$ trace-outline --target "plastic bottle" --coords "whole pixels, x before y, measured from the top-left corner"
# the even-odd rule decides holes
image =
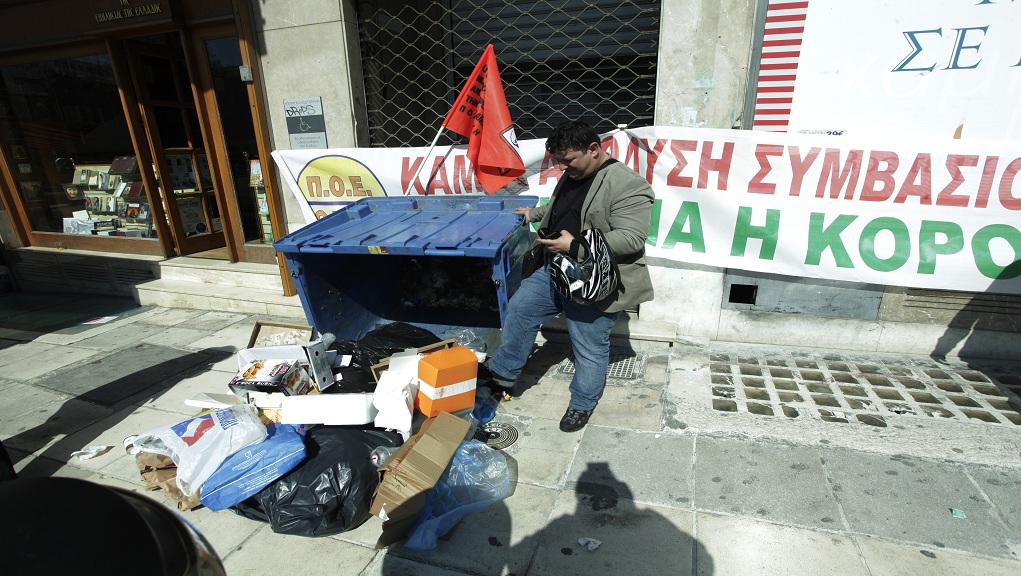
[[[370,453],[370,459],[374,466],[378,467],[388,459],[397,449],[396,447],[378,446]]]

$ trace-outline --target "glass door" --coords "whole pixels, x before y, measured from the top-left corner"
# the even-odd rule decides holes
[[[149,198],[163,203],[175,241],[177,254],[185,255],[226,246],[217,200],[217,191],[198,118],[198,112],[179,32],[173,32],[125,41],[129,66],[137,96],[142,119],[153,155],[153,166],[159,190]]]

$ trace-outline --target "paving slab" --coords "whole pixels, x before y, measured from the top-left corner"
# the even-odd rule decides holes
[[[393,556],[422,561],[427,564],[452,570],[486,575],[507,574],[525,574],[531,559],[539,545],[540,535],[548,529],[548,521],[558,492],[548,488],[518,484],[511,496],[480,511],[469,515],[456,528],[448,541],[440,541],[436,549],[420,552],[411,550],[400,544],[391,545],[388,549],[387,559]]]
[[[3,395],[2,419],[7,420],[16,418],[39,409],[52,403],[63,403],[74,397],[64,393],[24,384],[13,384],[1,388]]]
[[[607,385],[599,402],[590,420],[591,425],[613,425],[635,430],[658,431],[662,430],[662,418],[663,406],[662,402],[663,390],[641,385],[638,381],[623,385]]]
[[[503,452],[517,461],[517,482],[534,484],[550,487],[557,487],[564,479],[574,454],[584,435],[578,434],[565,434],[559,430],[559,421],[541,418],[519,418],[499,413],[493,421],[514,426],[519,433],[518,440]]]
[[[188,370],[215,360],[210,351],[192,352],[148,344],[139,344],[117,351],[110,355],[74,368],[62,376],[58,375],[47,380],[47,386],[78,397],[107,405],[112,405],[131,396],[145,391],[154,395],[159,395],[190,374]]]
[[[1021,534],[1021,476],[1018,472],[1006,469],[999,469],[987,466],[966,466],[966,471],[993,505],[1002,520],[1006,523],[1011,533],[1016,534]]]
[[[360,574],[377,553],[372,549],[330,538],[313,538],[275,534],[268,525],[263,525],[252,535],[231,550],[218,551],[228,574],[232,576],[278,574]]]
[[[1010,532],[992,505],[960,466],[953,463],[928,461],[916,458],[879,455],[848,450],[832,451],[820,450],[835,494],[851,531],[915,543],[926,546],[966,551],[999,558],[1016,558],[1018,535]],[[964,512],[965,518],[957,517],[951,512],[956,509]]]
[[[7,367],[19,365],[30,362],[33,358],[55,350],[59,347],[52,344],[31,341],[27,342],[21,342],[15,341],[17,344],[0,349],[0,369],[4,369],[5,373]],[[38,358],[33,364],[40,363]],[[42,363],[46,363],[44,359]]]
[[[33,411],[14,418],[0,418],[0,434],[6,447],[15,448],[31,454],[39,453],[64,438],[112,414],[113,410],[108,407],[74,398],[63,402],[53,402],[39,407]]]
[[[1021,573],[1021,562],[1011,562],[978,557],[935,548],[891,542],[877,538],[856,537],[856,541],[863,557],[873,575],[895,574],[899,576],[959,576],[965,574],[987,576],[1015,576]]]
[[[385,552],[381,552],[375,557],[359,576],[463,576],[469,573],[428,565],[421,562],[390,555]]]
[[[638,504],[621,496],[623,483],[615,487],[598,484],[580,484],[577,492],[564,491],[558,500],[550,521],[538,535],[539,545],[528,574],[553,575],[567,574],[604,575],[669,574],[682,576],[692,574],[693,558],[699,546],[693,539],[693,512]],[[590,550],[579,542],[582,537],[599,541],[598,548]]]
[[[696,514],[696,534],[699,544],[696,575],[701,576],[818,576],[836,574],[843,576],[878,576],[879,572],[870,572],[864,564],[852,539],[836,533],[793,527],[737,516],[727,516],[700,512]],[[899,574],[895,571],[885,574]]]
[[[570,469],[568,478],[571,486],[593,485],[608,486],[619,492],[621,497],[657,505],[681,508],[692,508],[692,480],[693,437],[689,435],[643,432],[589,425],[585,430],[584,437]]]
[[[163,411],[177,413],[184,416],[197,414],[201,409],[193,406],[187,405],[185,401],[203,393],[232,394],[228,385],[232,378],[236,376],[236,372],[225,372],[214,370],[206,370],[194,376],[184,379],[160,395],[145,398],[142,402],[142,406],[156,408]]]
[[[178,325],[187,328],[206,330],[213,332],[220,330],[231,325],[249,318],[249,315],[230,312],[211,311],[202,313]],[[249,326],[250,330],[253,327]]]
[[[112,329],[104,331],[97,331],[96,334],[80,340],[74,343],[75,347],[106,351],[128,348],[137,345],[143,340],[149,337],[160,333],[165,328],[143,323],[127,323],[118,325]]]
[[[26,361],[3,367],[5,377],[25,382],[37,381],[47,383],[57,377],[54,372],[63,368],[83,362],[101,355],[101,351],[69,346],[58,346]]]
[[[816,449],[772,442],[721,438],[699,435],[697,439],[694,481],[695,505],[697,509],[742,515],[781,523],[830,529],[844,529],[840,512],[829,485],[819,454]]]

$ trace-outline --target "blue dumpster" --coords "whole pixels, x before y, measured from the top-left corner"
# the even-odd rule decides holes
[[[508,300],[520,283],[520,260],[534,238],[530,227],[522,226],[523,217],[513,213],[515,208],[536,206],[537,196],[368,197],[329,215],[273,243],[283,255],[310,325],[321,333],[331,332],[340,340],[357,340],[381,324],[402,321],[425,328],[442,337],[452,337],[452,333],[465,328],[479,330],[478,336],[487,340],[504,324]]]

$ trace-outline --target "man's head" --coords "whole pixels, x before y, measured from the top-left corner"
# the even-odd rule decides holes
[[[605,161],[608,155],[602,147],[599,136],[592,128],[583,122],[575,121],[570,121],[556,127],[546,140],[546,149],[552,156],[557,165],[571,178],[577,180],[585,179],[593,175]]]

